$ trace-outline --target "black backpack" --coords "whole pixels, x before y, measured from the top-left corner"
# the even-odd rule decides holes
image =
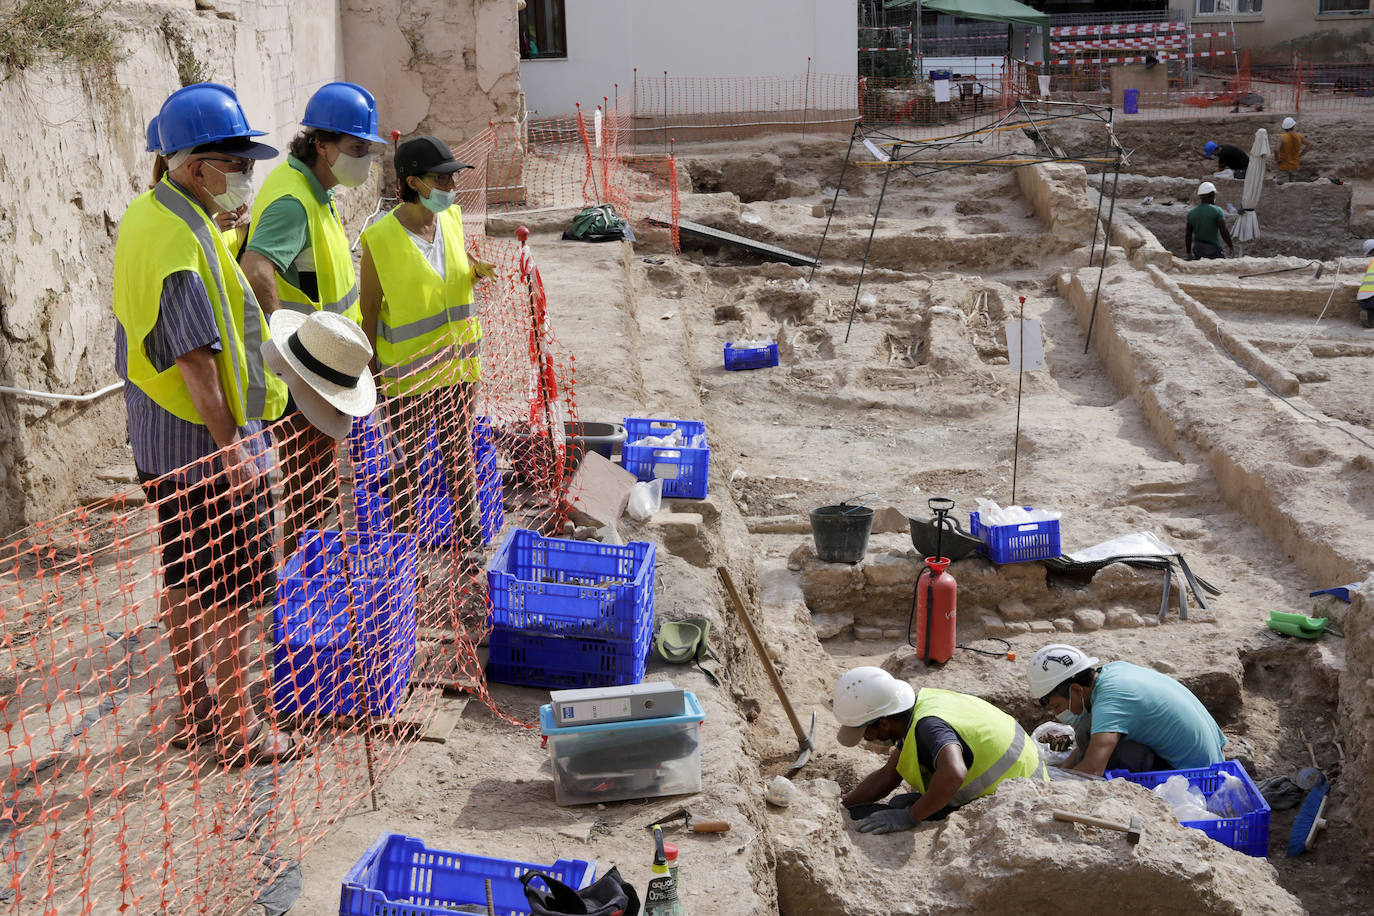
[[[535,871],[527,872],[520,878],[533,916],[639,916],[640,902],[635,887],[621,879],[617,868],[613,867],[587,889],[575,890],[550,875]],[[533,879],[541,880],[547,891],[530,886]]]

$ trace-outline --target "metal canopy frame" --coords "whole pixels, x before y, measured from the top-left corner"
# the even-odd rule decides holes
[[[845,176],[850,167],[857,141],[871,150],[885,151],[888,160],[854,161],[854,168],[882,169],[883,180],[851,306],[845,339],[848,343],[874,236],[890,178],[898,171],[919,179],[954,169],[982,166],[1015,168],[1042,163],[1066,162],[1103,167],[1102,178],[1089,260],[1090,267],[1096,254],[1096,244],[1108,169],[1114,173],[1102,255],[1085,346],[1086,352],[1093,328],[1107,256],[1121,168],[1129,160],[1114,132],[1114,109],[1110,106],[1084,103],[1022,100],[989,125],[939,137],[914,139],[902,136],[892,125],[866,125],[862,120],[855,123],[808,282],[812,279],[821,258]],[[1064,121],[1095,123],[1104,127],[1106,139],[1103,149],[1076,156],[1055,153],[1041,128]],[[1044,150],[1009,154],[1001,153],[976,158],[977,148],[1003,132],[1032,130]],[[975,151],[975,157],[955,155],[961,151]]]

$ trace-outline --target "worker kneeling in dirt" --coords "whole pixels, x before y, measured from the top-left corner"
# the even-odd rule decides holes
[[[1032,694],[1061,721],[1076,728],[1077,747],[1062,767],[1102,777],[1107,769],[1123,769],[1133,772],[1201,768],[1223,761],[1224,735],[1201,702],[1183,684],[1160,672],[1118,660],[1099,667],[1098,660],[1069,645],[1053,644],[1039,649],[1031,658],[1027,669]]]
[[[911,829],[923,820],[942,819],[949,811],[982,796],[993,794],[1003,780],[1018,777],[1048,780],[1036,746],[1014,719],[990,704],[973,696],[927,687],[919,691],[878,667],[857,667],[844,674],[835,688],[833,710],[841,725],[837,738],[843,746],[856,746],[860,740],[882,741],[895,745],[885,765],[869,775],[841,798],[861,832],[881,834]],[[904,781],[915,790],[881,801]]]
[[[1374,327],[1374,239],[1366,239],[1363,243],[1363,251],[1365,256],[1370,258],[1357,293],[1357,301],[1361,310],[1361,320],[1363,327],[1368,328]]]

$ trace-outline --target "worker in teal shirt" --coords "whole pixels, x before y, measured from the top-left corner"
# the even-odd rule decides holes
[[[1186,218],[1185,249],[1187,256],[1193,259],[1218,259],[1225,257],[1221,245],[1224,240],[1227,250],[1232,250],[1234,246],[1225,219],[1226,213],[1215,204],[1216,188],[1211,182],[1203,182],[1198,189],[1200,204],[1189,211]]]
[[[1098,660],[1069,645],[1053,644],[1036,651],[1027,665],[1032,693],[1062,721],[1075,727],[1078,748],[1062,767],[1101,776],[1107,770],[1120,769],[1134,772],[1202,768],[1223,761],[1224,735],[1202,703],[1182,684],[1161,672],[1119,661],[1098,667]]]

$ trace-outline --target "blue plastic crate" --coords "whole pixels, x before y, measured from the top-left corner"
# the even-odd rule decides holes
[[[724,346],[724,369],[734,371],[776,367],[779,363],[778,345],[775,341],[759,347],[737,347],[728,341]]]
[[[514,529],[506,537],[487,567],[492,625],[534,634],[636,643],[653,628],[656,545],[645,541],[616,545],[544,537],[530,530]]]
[[[506,684],[564,689],[629,685],[641,683],[645,674],[653,630],[651,617],[640,633],[634,642],[539,635],[505,627],[492,627],[489,643],[490,658],[487,672],[489,680]]]
[[[349,715],[357,713],[356,668],[349,636],[349,595],[344,567],[344,537],[338,532],[306,531],[300,546],[287,562],[278,583],[273,630],[274,648],[273,697],[276,710],[282,714]],[[389,535],[358,535],[348,540],[347,561],[365,697],[372,715],[394,716],[408,682],[416,648],[416,567],[418,546],[414,537]]]
[[[1174,775],[1182,775],[1208,797],[1219,788],[1226,773],[1240,778],[1255,809],[1242,817],[1182,822],[1183,826],[1197,829],[1226,846],[1254,857],[1267,857],[1271,809],[1243,767],[1234,761],[1227,760],[1204,768],[1136,773],[1119,770],[1108,771],[1105,775],[1110,779],[1121,778],[1150,790]]]
[[[531,870],[548,874],[576,889],[587,887],[596,879],[596,862],[560,859],[548,865],[431,849],[420,839],[394,833],[383,833],[345,875],[341,888],[339,916],[449,916],[461,905],[486,905],[485,882],[490,879],[494,911],[501,916],[521,916],[531,912],[519,877]]]
[[[1059,519],[1017,525],[987,526],[980,525],[979,512],[970,512],[970,535],[985,542],[980,551],[997,565],[1046,559],[1060,556],[1061,548]]]
[[[704,423],[697,421],[662,419],[625,418],[624,422],[627,432],[626,442],[622,446],[622,466],[642,481],[663,479],[663,496],[677,498],[704,498],[707,494],[709,473],[710,451],[709,445],[698,447],[665,448],[632,444],[638,439],[647,436],[668,436],[676,429],[680,430],[685,441],[690,443],[696,437],[705,435]]]
[[[371,416],[355,419],[348,440],[349,453],[355,479],[374,479],[386,475],[390,467],[390,459],[387,453],[386,443],[379,424],[379,416],[375,413]]]
[[[418,473],[420,488],[416,509],[420,541],[430,547],[446,546],[452,543],[454,534],[451,496],[445,483],[438,455],[437,433],[431,425],[426,449]],[[489,418],[477,417],[473,429],[474,461],[478,486],[478,504],[483,543],[491,544],[504,525],[502,482]],[[355,463],[355,501],[359,531],[390,532],[390,472],[360,476]],[[357,453],[365,459],[369,455],[364,444]]]

